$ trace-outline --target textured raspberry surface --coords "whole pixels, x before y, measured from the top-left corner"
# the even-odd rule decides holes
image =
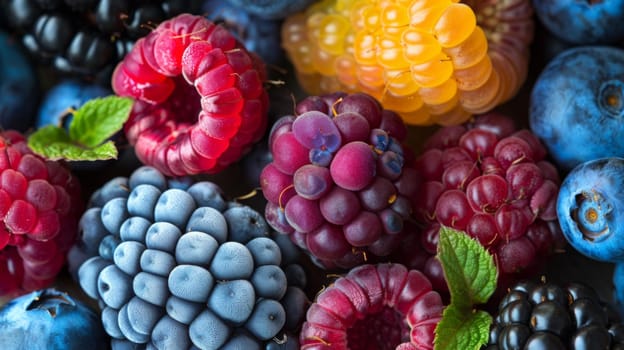
[[[65,255],[74,241],[77,231],[78,219],[83,207],[78,179],[71,174],[67,167],[57,162],[45,160],[34,154],[27,146],[25,136],[15,131],[5,131],[0,134],[0,217],[1,221],[0,238],[0,296],[13,296],[40,289],[50,285],[65,263]]]
[[[129,119],[125,126],[125,132],[139,159],[145,164],[154,166],[167,175],[181,175],[218,172],[241,157],[255,141],[260,139],[267,125],[268,98],[262,84],[265,79],[264,64],[255,56],[250,54],[224,27],[216,25],[203,17],[184,14],[162,23],[145,37],[138,40],[133,49],[117,67],[113,74],[112,87],[118,95],[135,98],[135,103]]]
[[[351,269],[348,274],[335,280],[331,285],[321,291],[309,309],[300,334],[301,349],[331,349],[335,350],[346,349],[377,349],[381,350],[408,349],[433,349],[434,331],[442,316],[444,305],[440,296],[432,287],[428,279],[419,270],[408,270],[404,265],[387,263],[375,265],[367,264]]]
[[[268,222],[278,231],[289,234],[296,244],[308,252],[317,264],[325,268],[347,268],[388,255],[400,245],[402,240],[415,232],[410,220],[416,189],[411,184],[416,173],[411,164],[413,158],[408,149],[402,146],[407,134],[405,125],[398,115],[382,108],[371,96],[359,93],[351,94],[335,93],[328,95],[306,97],[296,107],[296,116],[284,116],[275,123],[269,136],[269,147],[274,160],[261,171],[260,182],[263,194],[268,201],[265,212]]]
[[[81,237],[69,254],[70,269],[87,295],[100,303],[102,322],[106,331],[113,339],[113,348],[212,349],[232,348],[255,349],[277,345],[274,339],[285,339],[290,349],[296,345],[296,336],[286,336],[300,327],[309,301],[303,291],[306,284],[305,270],[299,265],[299,249],[285,236],[275,234],[260,214],[247,206],[226,200],[220,188],[212,182],[169,179],[153,167],[144,166],[137,169],[128,177],[113,178],[94,193],[80,223]]]
[[[407,123],[421,125],[436,123],[444,125],[459,124],[465,121],[473,114],[483,113],[512,98],[526,78],[528,66],[528,47],[533,37],[532,7],[529,0],[499,1],[418,0],[414,1],[358,1],[326,0],[312,5],[304,12],[288,17],[282,28],[282,43],[296,69],[300,84],[310,93],[317,94],[339,91],[359,91],[367,93],[381,101],[384,107],[398,112]]]
[[[414,257],[409,248],[405,247],[405,256],[414,261],[430,278],[435,286],[441,291],[445,284],[438,260],[434,257],[436,253],[439,229],[441,225],[465,231],[477,240],[493,254],[499,269],[499,282],[510,281],[538,266],[545,258],[562,247],[564,242],[557,220],[555,205],[560,180],[556,169],[546,158],[546,151],[537,138],[526,129],[517,130],[512,119],[504,115],[491,113],[479,116],[473,122],[439,129],[425,143],[423,152],[416,159],[415,166],[419,181],[415,218],[425,226],[416,245],[422,247],[428,259]]]

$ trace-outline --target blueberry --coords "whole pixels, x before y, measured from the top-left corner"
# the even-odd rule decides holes
[[[93,207],[100,207],[104,206],[107,202],[115,198],[127,198],[130,192],[129,185],[127,177],[118,176],[108,181],[101,187],[93,193],[89,201],[88,206]]]
[[[129,241],[144,242],[148,230],[152,222],[140,216],[131,216],[124,221],[121,226],[119,231],[119,235],[121,239],[125,241]]]
[[[240,349],[251,350],[261,350],[259,342],[254,339],[249,335],[242,332],[238,332],[238,333],[231,336],[227,343],[222,346],[219,350],[236,350]]]
[[[196,317],[201,311],[205,309],[205,303],[196,303],[185,300],[172,295],[167,301],[166,306],[166,310],[168,315],[172,318],[179,322],[186,324],[190,324]]]
[[[262,1],[254,0],[228,0],[228,2],[242,10],[254,14],[261,18],[274,19],[282,19],[287,16],[303,10],[308,6],[313,3],[313,0],[260,0]]]
[[[63,79],[48,89],[39,107],[36,119],[36,128],[40,128],[48,125],[62,126],[67,128],[72,118],[72,111],[77,110],[85,103],[92,99],[112,95],[113,91],[108,87],[97,84],[92,84],[73,79]]]
[[[129,216],[126,205],[127,199],[125,198],[119,197],[113,199],[109,201],[102,207],[101,214],[101,219],[102,223],[110,233],[118,234],[121,225]]]
[[[0,112],[0,125],[5,129],[15,129],[23,132],[32,127],[33,121],[35,116],[36,102],[39,94],[36,73],[14,38],[6,33],[0,31],[0,66],[2,69],[0,72]]]
[[[289,286],[295,286],[303,288],[307,285],[307,277],[306,272],[302,266],[298,264],[294,263],[295,264],[289,264],[284,267],[284,271],[286,275]]]
[[[219,246],[219,242],[210,235],[203,232],[196,231],[192,231],[184,234],[178,241],[175,250],[175,256],[178,263],[181,264],[209,265]]]
[[[624,178],[622,174],[624,170],[624,158],[617,158],[605,158],[584,162],[573,169],[565,178],[561,185],[557,201],[557,215],[564,236],[577,251],[591,258],[602,261],[616,262],[624,260],[624,254],[623,233],[619,226],[623,221],[620,215],[624,214],[624,203],[620,195],[624,189]]]
[[[254,269],[253,257],[247,248],[240,243],[228,241],[219,246],[210,265],[210,271],[215,279],[221,280],[244,279],[248,278],[251,276]]]
[[[246,206],[235,206],[226,210],[223,214],[227,222],[230,240],[238,242],[245,243],[254,238],[267,236],[270,230],[268,225],[261,214],[250,207]]]
[[[278,265],[263,265],[256,268],[251,278],[251,282],[253,285],[256,292],[259,297],[269,298],[277,300],[281,299],[285,294],[287,286],[287,280],[284,272]]]
[[[154,222],[149,228],[147,232],[145,241],[148,248],[152,249],[156,249],[168,252],[174,252],[177,242],[182,234],[179,228],[168,222]]]
[[[247,281],[248,280],[236,280],[220,282],[215,285],[207,304],[210,309],[223,320],[236,325],[243,324],[250,316],[254,309],[254,305],[256,301],[256,296],[253,285]]]
[[[200,207],[195,210],[190,217],[186,226],[186,231],[201,231],[213,237],[217,242],[222,243],[228,239],[228,224],[222,213],[215,209],[210,207]]]
[[[196,204],[192,196],[183,190],[177,189],[168,189],[161,194],[154,209],[154,220],[158,222],[169,222],[177,226],[182,229],[186,226],[188,219],[196,208]]]
[[[259,237],[251,240],[246,244],[246,246],[252,254],[254,261],[255,266],[267,265],[281,265],[281,252],[280,248],[277,243],[273,240],[269,238],[265,237]]]
[[[170,254],[166,252],[160,250],[152,249],[146,249],[142,254],[140,258],[140,266],[141,270],[160,276],[167,277],[172,270],[176,265],[176,261],[174,257]]]
[[[285,311],[282,305],[277,301],[269,299],[261,299],[256,305],[245,326],[253,335],[262,340],[267,340],[272,338],[281,330],[285,323],[286,319]]]
[[[200,181],[190,186],[187,191],[195,200],[199,207],[210,207],[219,211],[224,211],[226,207],[226,203],[223,197],[222,190],[220,187],[213,183],[208,181]]]
[[[135,295],[146,301],[159,306],[164,306],[169,296],[169,291],[166,278],[145,272],[141,272],[134,277],[134,279],[130,282],[129,282]]]
[[[564,171],[568,171],[580,163],[594,159],[613,156],[621,156],[624,152],[624,128],[621,122],[624,114],[624,50],[616,47],[595,46],[591,47],[574,47],[563,52],[550,61],[538,77],[531,91],[530,100],[529,120],[531,129],[536,136],[542,140],[557,165]]]
[[[130,277],[114,265],[109,265],[102,269],[98,278],[98,292],[101,299],[107,306],[118,309],[126,303],[132,296],[132,281]]]
[[[167,188],[167,180],[165,176],[155,168],[150,166],[141,166],[132,172],[132,173],[128,179],[128,185],[130,189],[134,189],[137,186],[143,184],[149,184],[154,186],[160,190],[164,192]]]
[[[49,349],[53,350],[68,349],[106,349],[108,345],[108,339],[95,311],[66,293],[53,289],[43,289],[13,299],[0,310],[0,343],[3,349],[31,349],[36,350]]]
[[[119,315],[118,310],[107,306],[102,309],[101,314],[101,320],[103,327],[108,335],[114,338],[123,338],[124,336],[119,327],[118,319]]]
[[[133,330],[141,334],[147,335],[151,333],[155,325],[163,315],[163,309],[147,302],[135,296],[127,303],[127,309],[128,319]]]
[[[217,349],[225,344],[231,333],[231,328],[226,324],[216,315],[211,311],[206,309],[196,317],[196,318],[190,325],[188,332],[193,343],[197,345],[198,347],[208,349]]]
[[[118,315],[118,321],[119,327],[121,331],[125,338],[137,344],[142,344],[147,343],[150,339],[149,334],[145,334],[137,332],[132,326],[129,318],[128,309],[128,304],[124,304],[120,309]]]
[[[140,184],[133,188],[129,195],[127,202],[127,209],[130,215],[143,217],[150,220],[154,220],[154,212],[159,199],[162,193],[157,187],[149,184]]]
[[[581,45],[604,43],[615,43],[624,39],[624,28],[620,25],[624,15],[624,0],[588,1],[548,0],[533,0],[535,12],[541,23],[552,33],[568,42]]]
[[[102,239],[99,246],[98,253],[101,257],[109,260],[113,260],[113,255],[115,250],[117,246],[121,241],[117,236],[109,234]]]
[[[141,271],[140,265],[140,261],[141,255],[146,248],[144,245],[138,242],[130,241],[125,241],[117,245],[113,254],[113,260],[119,269],[129,275],[135,275]]]
[[[186,325],[180,323],[165,315],[165,316],[161,318],[154,328],[151,337],[153,345],[158,349],[189,349],[191,346],[191,340],[189,337],[189,331]]]
[[[223,25],[250,51],[255,53],[262,58],[264,62],[271,64],[281,64],[284,60],[284,53],[280,45],[280,21],[261,18],[237,6],[233,6],[226,1],[211,0],[204,2],[203,11],[207,14],[207,18],[214,22]]]
[[[305,318],[306,311],[310,305],[310,301],[305,293],[301,288],[293,286],[288,286],[285,294],[280,301],[284,308],[286,313],[286,320],[285,327],[286,329],[295,331],[297,328]]]
[[[85,248],[85,251],[91,254],[97,253],[100,240],[109,233],[108,232],[102,222],[101,217],[101,208],[97,207],[86,209],[79,222],[79,227],[80,241]]]
[[[195,302],[205,302],[210,294],[213,287],[214,280],[210,272],[200,266],[192,265],[177,265],[171,272],[168,277],[168,283],[169,289],[173,295],[185,300]]]

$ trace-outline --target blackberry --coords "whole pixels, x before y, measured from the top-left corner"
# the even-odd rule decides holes
[[[19,35],[23,44],[31,55],[37,58],[42,65],[50,66],[63,75],[78,76],[88,80],[95,80],[99,82],[108,82],[115,66],[133,46],[135,40],[146,35],[159,23],[183,12],[195,12],[200,10],[196,0],[163,0],[155,1],[93,0],[9,0],[2,3],[1,8],[9,27]]]
[[[501,300],[491,330],[487,350],[526,349],[624,349],[624,326],[608,304],[600,299],[596,291],[588,285],[578,282],[559,284],[544,281],[538,282],[524,280],[515,284]]]
[[[81,236],[69,255],[70,270],[88,296],[99,301],[104,329],[113,339],[113,349],[131,346],[138,348],[239,348],[252,349],[269,348],[285,335],[293,333],[301,324],[309,302],[303,290],[306,284],[305,272],[298,262],[298,250],[287,237],[274,237],[262,215],[250,207],[225,199],[219,186],[207,181],[194,182],[183,179],[169,179],[153,167],[144,166],[137,169],[128,177],[113,178],[94,193],[79,225]],[[286,342],[297,343],[297,336],[286,336]]]

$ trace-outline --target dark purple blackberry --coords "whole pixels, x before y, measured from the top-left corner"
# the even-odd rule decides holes
[[[136,348],[153,348],[180,349],[203,348],[269,349],[277,345],[298,346],[297,337],[293,335],[303,322],[309,301],[303,290],[307,282],[306,274],[299,262],[298,249],[287,236],[275,234],[261,215],[250,207],[225,199],[220,188],[212,182],[167,178],[153,167],[144,166],[137,169],[128,177],[116,177],[92,194],[89,207],[80,220],[80,238],[69,254],[69,267],[85,293],[99,302],[104,330],[113,338],[112,349]]]
[[[601,300],[595,290],[585,284],[574,282],[563,285],[547,282],[522,281],[514,285],[502,299],[499,305],[498,312],[491,327],[489,343],[485,350],[528,349],[624,349],[624,325],[610,306]]]
[[[114,67],[125,55],[137,39],[144,36],[161,22],[184,12],[198,12],[200,7],[199,0],[169,0],[149,1],[137,0],[133,1],[121,0],[10,0],[2,2],[1,10],[9,28],[15,31],[30,54],[37,58],[42,65],[50,66],[63,75],[79,76],[84,79],[108,83]]]

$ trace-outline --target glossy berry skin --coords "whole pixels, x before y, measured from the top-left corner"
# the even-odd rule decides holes
[[[44,288],[50,285],[64,266],[66,255],[76,236],[78,219],[83,209],[80,186],[79,181],[63,163],[43,159],[35,154],[28,148],[25,136],[12,130],[0,133],[0,219],[1,223],[0,238],[0,297],[9,297]]]
[[[71,112],[80,108],[83,104],[91,99],[112,95],[113,91],[107,86],[96,84],[91,84],[72,79],[65,79],[52,86],[45,94],[41,103],[39,106],[35,125],[36,129],[48,125],[67,126],[71,119]]]
[[[600,299],[596,291],[590,286],[577,282],[559,284],[542,281],[538,283],[528,280],[523,280],[511,286],[501,300],[490,331],[490,337],[485,350],[531,349],[550,349],[554,350],[577,349],[620,349],[623,345],[621,320],[612,312],[611,306]]]
[[[3,129],[14,129],[23,132],[32,126],[35,114],[36,104],[39,94],[39,87],[33,66],[19,45],[5,32],[0,32],[0,81],[0,124]]]
[[[263,61],[269,64],[283,64],[285,59],[285,54],[280,44],[280,21],[257,16],[254,12],[247,7],[241,8],[226,1],[214,0],[208,0],[203,3],[202,9],[208,19],[224,26],[231,31],[234,36],[251,52],[255,53],[262,58]]]
[[[623,155],[624,151],[624,143],[618,141],[624,137],[624,129],[620,121],[624,113],[624,50],[615,47],[601,46],[587,46],[585,47],[574,47],[564,51],[551,60],[540,74],[532,89],[530,99],[529,119],[531,130],[542,140],[558,167],[566,172],[583,162],[598,158]]]
[[[303,11],[308,6],[315,2],[312,0],[225,0],[233,6],[237,7],[240,11],[244,11],[263,19],[279,20],[284,18],[297,12]]]
[[[137,156],[144,164],[154,166],[167,175],[181,176],[202,173],[215,173],[236,161],[250,149],[251,145],[262,137],[267,124],[268,96],[262,85],[265,79],[265,71],[262,61],[247,51],[226,28],[215,24],[203,17],[183,14],[162,23],[145,37],[138,40],[132,50],[116,68],[112,78],[112,87],[116,94],[135,99],[132,112],[124,127],[125,133]]]
[[[624,18],[624,1],[620,0],[589,1],[577,0],[571,1],[563,0],[532,0],[537,17],[547,29],[567,42],[578,45],[605,44],[611,44],[616,43],[624,39],[624,28],[618,25]]]
[[[109,84],[112,71],[117,63],[128,53],[137,39],[146,35],[159,23],[178,14],[188,12],[193,13],[198,10],[197,0],[167,0],[144,2],[131,2],[123,0],[89,0],[81,1],[4,1],[0,6],[7,23],[17,38],[34,58],[42,65],[65,77],[70,76],[89,81],[96,81],[102,84]]]
[[[63,292],[50,288],[35,291],[12,300],[0,309],[0,341],[5,349],[28,349],[39,350],[48,349],[52,350],[71,349],[94,349],[103,350],[109,348],[109,338],[104,331],[96,312],[82,302]]]
[[[526,129],[516,129],[513,119],[498,113],[490,113],[476,117],[472,123],[438,129],[426,141],[422,153],[417,156],[415,166],[418,176],[416,182],[419,194],[415,202],[415,218],[423,227],[414,244],[425,252],[410,253],[414,248],[405,248],[400,255],[415,262],[412,268],[421,268],[440,291],[446,289],[440,265],[436,258],[438,233],[441,226],[452,227],[466,232],[480,242],[495,258],[499,273],[499,286],[503,286],[518,278],[531,272],[565,244],[556,220],[556,197],[560,180],[556,167],[546,159],[547,153],[535,135]],[[424,255],[426,260],[416,259],[415,255]]]
[[[318,96],[308,96],[298,103],[295,109],[296,116],[287,115],[277,120],[270,131],[268,143],[272,158],[260,174],[260,183],[264,197],[268,200],[265,210],[267,221],[278,231],[289,235],[293,241],[310,255],[316,264],[324,268],[350,268],[367,261],[383,260],[395,250],[406,237],[415,233],[410,221],[414,199],[418,196],[414,187],[409,185],[413,178],[412,154],[403,143],[407,134],[406,126],[396,113],[383,109],[370,95],[335,93]]]
[[[514,96],[526,78],[528,70],[528,49],[533,37],[533,22],[530,0],[508,1],[470,0],[408,1],[378,1],[341,2],[333,1],[319,1],[305,11],[287,17],[282,27],[282,44],[294,66],[298,82],[307,93],[316,95],[335,91],[362,92],[373,96],[386,108],[397,112],[408,124],[419,125],[437,124],[454,125],[467,121],[471,115],[485,113]]]
[[[375,265],[366,264],[353,268],[345,275],[340,277],[318,294],[315,301],[308,310],[306,319],[300,334],[301,349],[378,349],[383,350],[406,349],[433,349],[434,330],[441,318],[444,307],[440,294],[434,290],[426,277],[419,270],[409,270],[401,264],[384,263]]]
[[[220,188],[212,182],[167,178],[155,168],[143,165],[127,177],[115,177],[93,193],[90,203],[79,224],[81,236],[68,255],[70,271],[88,296],[98,301],[101,307],[101,319],[107,334],[114,338],[112,349],[137,348],[203,348],[216,349],[240,346],[251,349],[259,349],[295,331],[301,324],[308,301],[303,290],[306,284],[305,270],[298,264],[299,252],[292,242],[275,236],[262,216],[250,207],[226,200]]]

